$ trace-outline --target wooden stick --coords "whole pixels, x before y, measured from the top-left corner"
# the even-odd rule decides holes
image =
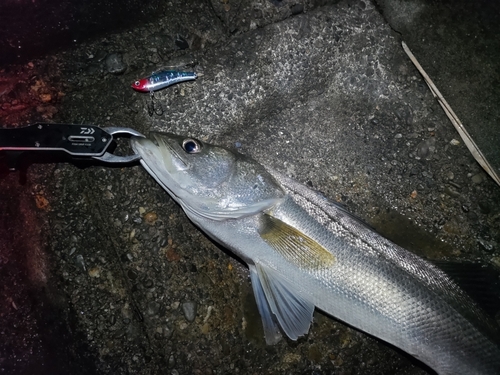
[[[404,41],[403,40],[402,47],[415,66],[420,72],[433,95],[437,100],[452,123],[463,140],[465,144],[475,159],[482,167],[493,179],[500,187],[500,178],[494,169],[489,163],[469,134],[463,125],[442,95],[427,74],[423,69]]]

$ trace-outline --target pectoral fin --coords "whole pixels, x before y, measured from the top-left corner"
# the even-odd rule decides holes
[[[288,337],[293,340],[297,340],[299,336],[305,335],[309,330],[312,319],[315,306],[300,295],[291,284],[276,271],[256,263],[255,270],[257,274],[260,287],[264,292],[269,307],[271,311],[276,317],[281,327]],[[269,317],[269,311],[262,315],[265,329],[266,329],[266,321]],[[258,301],[261,295],[256,295]],[[266,334],[266,343],[267,341],[267,332]]]
[[[268,244],[290,262],[301,268],[310,269],[318,269],[331,266],[335,261],[334,255],[327,250],[320,244],[299,230],[272,216],[264,213],[261,218],[261,224],[259,234]]]
[[[252,287],[259,312],[262,320],[264,331],[266,343],[268,345],[273,345],[279,342],[282,337],[273,317],[271,310],[261,283],[255,266],[250,265],[249,267]]]

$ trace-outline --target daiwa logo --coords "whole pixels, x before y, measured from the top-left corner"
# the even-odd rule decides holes
[[[96,131],[93,128],[81,127],[81,131],[80,134],[90,135],[94,133]]]

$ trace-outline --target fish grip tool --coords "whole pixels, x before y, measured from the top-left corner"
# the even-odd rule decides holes
[[[119,127],[110,127],[102,128],[91,125],[37,123],[19,128],[0,128],[0,154],[5,153],[8,158],[9,169],[15,170],[20,156],[24,153],[64,153],[76,160],[94,160],[109,164],[128,164],[139,160],[140,156],[136,154],[121,156],[113,154],[111,150],[114,146],[114,138],[135,136],[145,137],[134,129]]]

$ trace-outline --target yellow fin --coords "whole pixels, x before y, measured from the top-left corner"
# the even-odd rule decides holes
[[[295,264],[301,268],[310,269],[319,269],[331,266],[335,261],[335,256],[318,243],[297,229],[272,216],[267,214],[263,214],[261,219],[260,236],[273,248],[289,261]]]

